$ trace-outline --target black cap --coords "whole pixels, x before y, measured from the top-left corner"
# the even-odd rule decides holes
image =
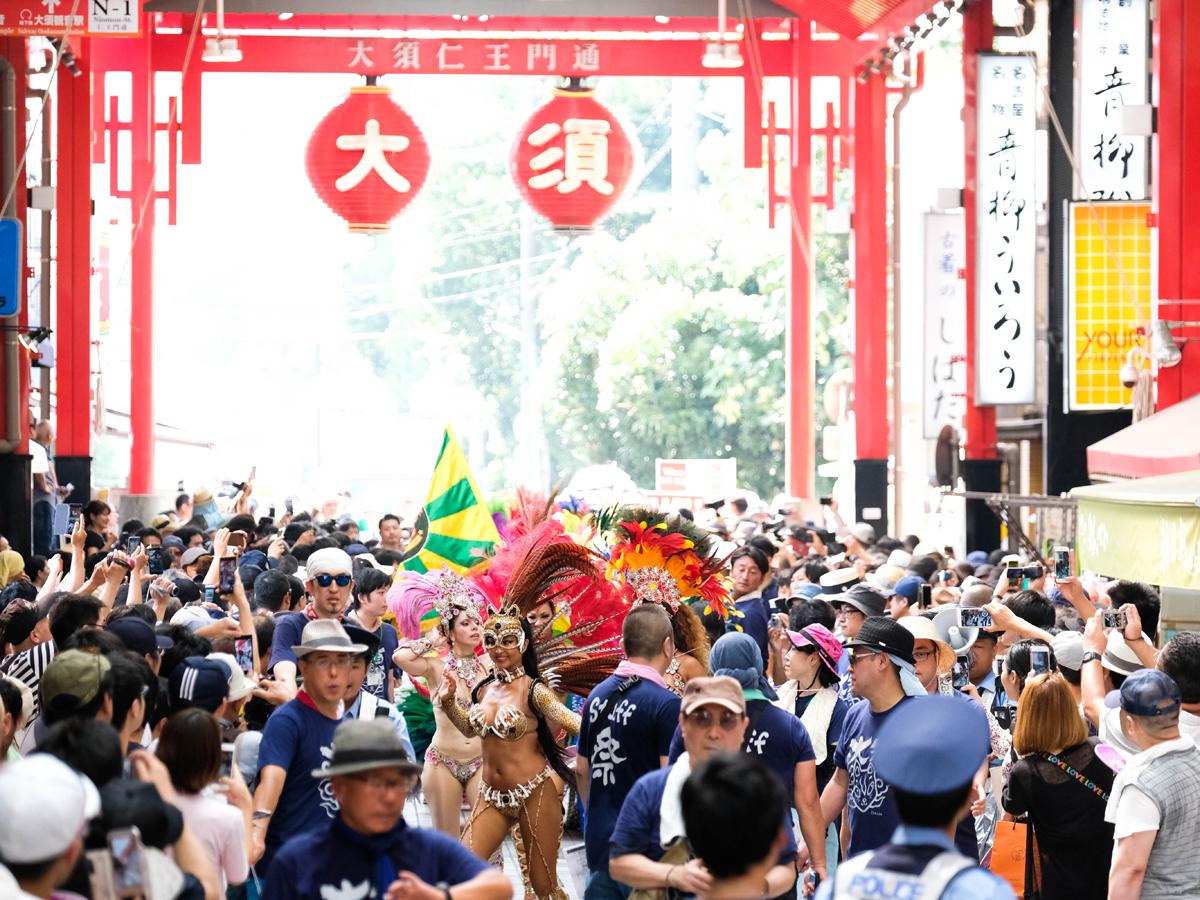
[[[171,846],[179,840],[183,830],[183,816],[176,807],[162,800],[153,785],[126,778],[113,779],[100,790],[101,810],[99,821],[105,832],[123,828],[138,827],[143,843],[161,849]]]
[[[880,652],[895,655],[909,663],[914,664],[913,653],[915,640],[913,634],[888,616],[874,616],[865,619],[856,637],[847,643],[847,648],[859,646]]]
[[[134,615],[128,615],[109,622],[105,627],[120,639],[127,649],[144,656],[155,656],[160,650],[173,648],[174,642],[170,637],[156,634],[155,630],[150,624]]]

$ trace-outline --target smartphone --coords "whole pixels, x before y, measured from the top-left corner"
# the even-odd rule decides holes
[[[222,596],[230,594],[234,591],[235,584],[234,581],[237,576],[237,561],[236,557],[222,557],[219,562],[219,592]]]
[[[274,504],[271,504],[268,509],[268,517],[273,521],[276,515],[276,508]]]
[[[82,504],[73,503],[69,505],[69,512],[65,532],[59,536],[60,544],[60,548],[64,550],[70,550],[71,546],[70,539],[73,532],[82,514]]]
[[[994,623],[991,616],[986,610],[979,608],[959,608],[959,627],[962,628],[972,627],[989,629],[993,627]]]
[[[292,498],[287,498],[285,501],[285,507],[286,511],[289,515],[293,514],[294,510],[294,506]]]
[[[242,531],[235,531],[230,534],[228,544],[229,547],[236,547],[240,551],[244,551],[248,543],[248,536],[246,532]]]
[[[1049,648],[1042,646],[1033,646],[1029,648],[1031,673],[1049,673]]]
[[[159,547],[152,547],[147,549],[147,570],[150,575],[161,575],[169,568],[171,560],[169,550]]]
[[[127,535],[125,543],[125,551],[128,555],[132,555],[135,551],[142,543],[142,538],[136,535]]]
[[[1024,577],[1032,581],[1042,578],[1045,574],[1045,569],[1040,565],[1035,565],[1033,566],[1025,567],[1023,571]]]
[[[209,584],[203,586],[204,591],[203,594],[203,603],[216,603],[216,586]]]
[[[1115,628],[1123,630],[1126,626],[1127,622],[1127,617],[1125,612],[1120,610],[1107,609],[1103,611],[1103,625],[1105,629]]]
[[[825,506],[831,506],[832,502],[832,496],[824,496],[819,498],[820,505]]]
[[[1004,655],[999,655],[994,658],[993,665],[993,671],[996,678],[999,679],[1003,677],[1003,670],[1006,658]]]
[[[917,604],[918,608],[925,609],[931,605],[931,595],[932,587],[927,583],[923,583],[918,586]]]
[[[1064,546],[1056,546],[1053,551],[1055,563],[1054,575],[1056,580],[1060,580],[1071,577],[1071,572],[1070,549]]]
[[[958,659],[955,663],[952,669],[952,685],[955,690],[960,690],[966,687],[970,683],[968,666],[964,660]]]
[[[253,640],[251,636],[245,636],[235,639],[235,657],[243,673],[249,675],[253,672],[254,668]]]
[[[221,750],[222,759],[220,771],[221,777],[231,777],[234,760],[234,755],[235,745],[231,743],[221,743]]]
[[[1006,570],[1006,577],[1010,584],[1019,584],[1024,577],[1025,569],[1021,567],[1008,567]]]
[[[134,826],[126,829],[116,829],[108,833],[107,840],[112,860],[114,896],[119,898],[136,897],[143,897],[147,889],[147,881],[145,866],[145,859],[139,830]]]

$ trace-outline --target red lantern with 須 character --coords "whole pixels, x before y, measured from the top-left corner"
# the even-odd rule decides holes
[[[428,172],[430,160],[427,144],[412,118],[391,99],[388,88],[367,85],[352,88],[346,100],[328,113],[316,127],[307,146],[305,160],[307,174],[319,197],[338,215],[349,223],[349,231],[357,233],[380,233],[388,230],[390,221],[404,209],[422,187]]]
[[[624,130],[611,112],[594,99],[592,89],[582,87],[579,79],[571,79],[568,85],[555,90],[553,99],[536,111],[523,128],[512,149],[511,170],[519,190],[530,206],[560,230],[575,231],[588,230],[611,209],[628,183],[634,167],[634,149]]]

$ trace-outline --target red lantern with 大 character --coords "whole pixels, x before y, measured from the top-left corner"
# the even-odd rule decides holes
[[[346,100],[328,113],[317,126],[308,143],[305,159],[306,171],[317,194],[334,212],[348,222],[350,231],[356,233],[380,233],[388,230],[390,221],[408,205],[424,184],[430,164],[429,150],[423,136],[410,116],[392,100],[388,89],[370,84],[352,88]]]
[[[549,220],[557,230],[587,231],[611,209],[629,182],[634,166],[634,147],[614,115],[594,99],[592,89],[583,87],[578,79],[571,79],[567,86],[556,89],[552,100],[537,110],[524,126],[512,149],[511,169],[519,191],[534,210]]]

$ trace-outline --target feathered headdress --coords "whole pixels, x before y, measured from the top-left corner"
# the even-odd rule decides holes
[[[508,573],[500,602],[500,618],[522,617],[546,602],[553,604],[558,618],[565,618],[570,624],[560,633],[547,627],[534,634],[534,646],[540,674],[556,688],[584,695],[613,671],[620,659],[620,628],[629,605],[609,587],[603,576],[602,561],[595,552],[570,540],[545,523],[520,542],[523,553]],[[489,586],[494,590],[498,586],[493,581]]]
[[[447,569],[423,574],[410,571],[402,572],[387,594],[387,604],[395,615],[398,630],[409,639],[416,639],[442,621],[449,622],[462,613],[472,614],[481,619],[486,605],[484,594],[473,582]]]
[[[722,572],[726,560],[716,558],[714,538],[688,520],[634,507],[613,507],[596,514],[594,520],[597,530],[606,540],[608,547],[607,578],[624,588],[632,604],[652,602],[662,605],[673,615],[685,601],[705,600],[704,613],[713,612],[723,618],[727,618],[732,607],[729,582]]]

